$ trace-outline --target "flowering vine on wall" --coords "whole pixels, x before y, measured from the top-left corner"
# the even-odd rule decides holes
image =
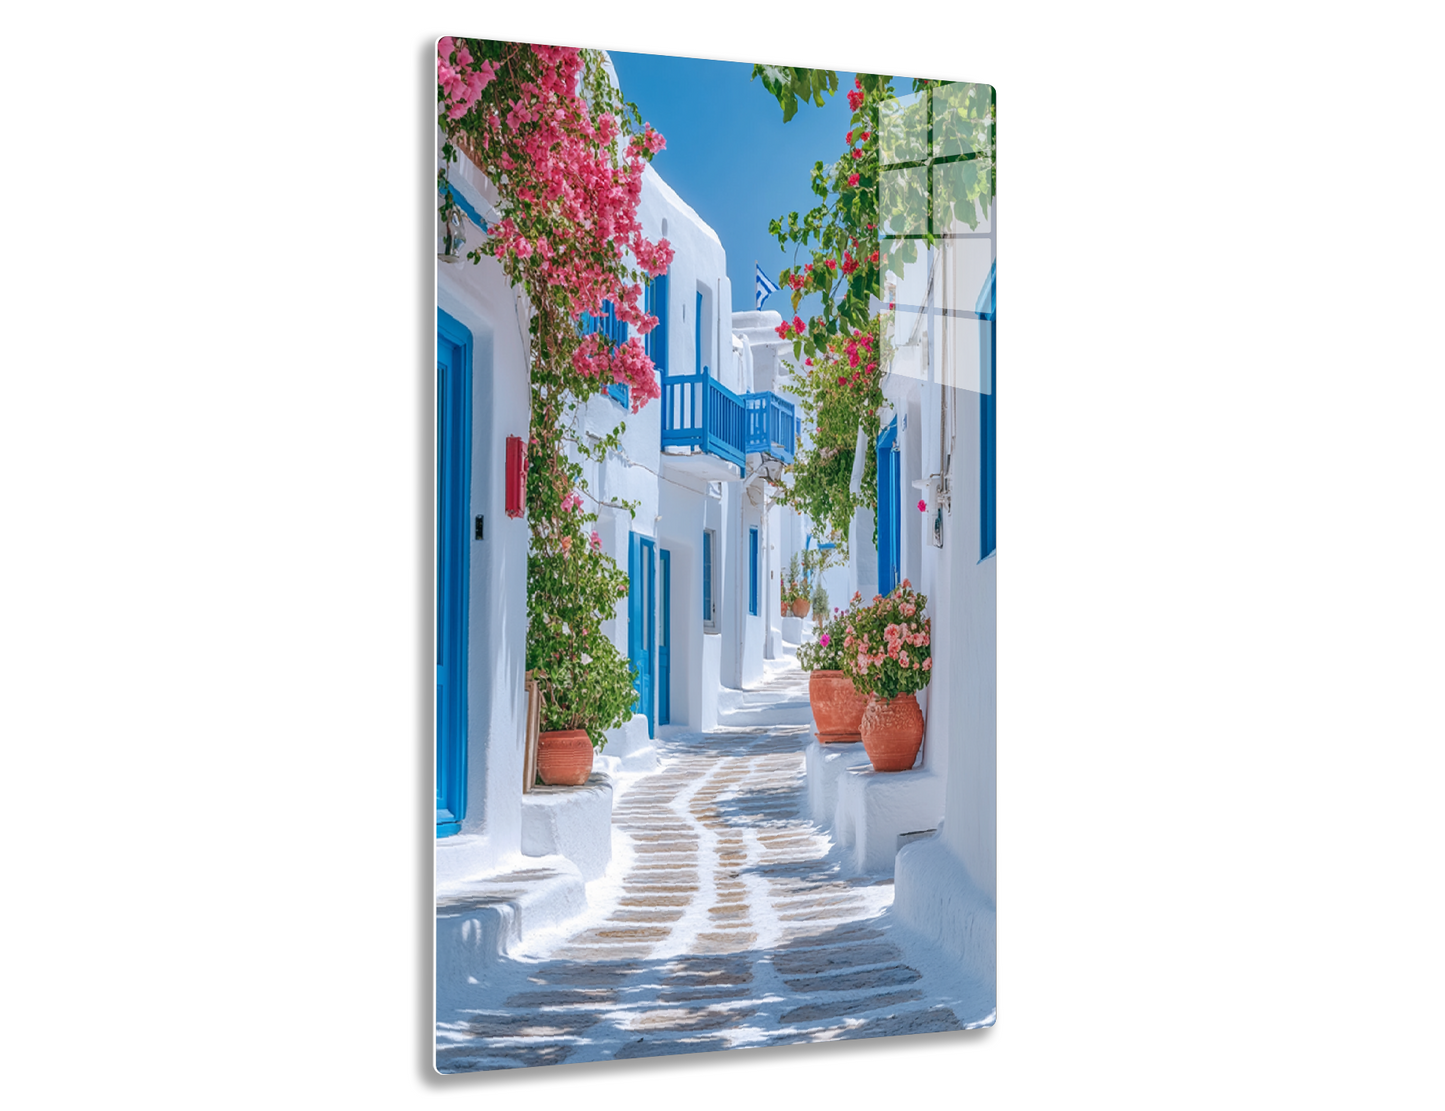
[[[622,425],[591,447],[569,432],[577,406],[616,383],[627,385],[633,413],[660,394],[642,339],[659,322],[643,308],[644,283],[667,270],[674,252],[666,240],[649,241],[637,217],[644,168],[665,142],[611,84],[598,51],[446,36],[437,43],[438,123],[444,138],[438,180],[443,220],[455,205],[448,169],[463,154],[481,170],[497,194],[498,219],[467,257],[474,263],[495,259],[513,284],[525,292],[529,311],[531,409],[526,506],[529,525],[527,666],[541,673],[543,730],[585,728],[600,748],[604,730],[625,722],[635,698],[631,666],[600,630],[629,586],[626,575],[602,549],[579,458],[600,459],[618,446]],[[606,301],[633,332],[624,343],[578,330],[581,315],[602,313]]]
[[[871,443],[881,429],[878,415],[883,406],[882,380],[888,365],[892,309],[884,277],[918,262],[920,246],[933,246],[937,230],[959,221],[976,228],[979,212],[988,213],[994,193],[993,100],[989,86],[914,79],[910,93],[900,98],[889,75],[858,74],[846,95],[852,114],[843,153],[832,165],[817,161],[811,173],[811,189],[821,201],[805,214],[794,211],[769,223],[782,249],[793,248],[793,262],[778,275],[779,286],[789,291],[794,317],[777,328],[780,337],[793,340],[795,358],[804,362],[800,392],[812,434],[789,468],[793,484],[780,498],[808,516],[842,544],[856,509],[876,510],[876,458],[868,451],[863,486],[856,496],[850,489],[856,437],[861,427]],[[757,65],[752,73],[781,104],[786,122],[803,102],[820,105],[840,87],[834,71]],[[818,293],[822,311],[809,321],[796,314],[804,295]],[[929,167],[938,151],[949,170],[937,174]]]

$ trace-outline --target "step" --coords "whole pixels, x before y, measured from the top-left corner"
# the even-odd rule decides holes
[[[588,909],[583,876],[576,864],[561,856],[515,858],[510,868],[438,887],[436,895],[436,980],[438,1001],[483,980],[488,968],[530,933],[559,925]]]
[[[564,857],[576,864],[586,882],[603,876],[611,858],[611,831],[613,784],[607,775],[594,771],[584,786],[535,786],[522,797],[521,845],[523,854],[529,857]]]

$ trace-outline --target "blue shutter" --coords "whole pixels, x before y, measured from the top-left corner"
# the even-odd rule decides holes
[[[629,580],[628,611],[628,654],[631,665],[639,671],[639,675],[634,681],[635,685],[639,682],[643,652],[642,636],[643,604],[640,539],[637,533],[629,531],[628,544],[628,572]],[[632,707],[634,713],[642,712],[640,697]]]
[[[705,530],[703,534],[703,587],[702,591],[703,621],[709,624],[712,620],[712,566],[713,562],[712,543],[712,532]]]
[[[759,558],[758,538],[759,533],[757,528],[750,528],[749,533],[749,614],[755,616],[759,614],[758,564]]]
[[[667,375],[668,333],[668,296],[669,284],[668,275],[665,273],[654,278],[647,288],[646,297],[646,312],[658,318],[658,324],[646,338],[646,352],[660,375]]]
[[[628,325],[617,318],[614,304],[610,301],[604,301],[602,315],[583,314],[579,321],[579,332],[583,335],[598,333],[603,334],[614,346],[626,343],[628,336]],[[626,383],[614,383],[606,386],[606,394],[624,407],[628,407],[629,389]]]
[[[878,494],[877,527],[878,541],[877,545],[879,593],[886,596],[897,586],[900,579],[901,506],[899,454],[896,450],[898,428],[896,416],[877,441],[877,472]]]

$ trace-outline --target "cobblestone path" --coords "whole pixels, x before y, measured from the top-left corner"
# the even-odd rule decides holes
[[[662,767],[625,787],[614,808],[617,883],[578,929],[503,961],[476,991],[476,1006],[457,1011],[438,1027],[438,1068],[463,1071],[960,1029],[978,1014],[969,987],[928,966],[936,962],[907,958],[891,916],[892,879],[843,876],[828,837],[807,819],[802,756],[809,729],[800,726],[683,736],[666,745]],[[803,678],[796,672],[767,684],[784,696]]]

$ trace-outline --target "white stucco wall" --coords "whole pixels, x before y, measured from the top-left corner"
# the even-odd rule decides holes
[[[959,959],[970,972],[992,982],[996,893],[996,554],[980,560],[979,394],[974,390],[929,384],[922,372],[910,381],[894,378],[888,389],[900,411],[909,413],[908,429],[901,433],[905,476],[926,477],[942,473],[944,455],[950,455],[950,508],[944,515],[942,548],[928,544],[927,533],[937,495],[911,492],[904,505],[904,566],[920,568],[915,581],[929,597],[933,639],[934,679],[927,691],[924,768],[944,778],[944,821],[937,837],[905,848],[898,856],[895,912]],[[940,336],[924,336],[921,343],[932,345],[905,365],[926,370],[937,363]],[[961,349],[949,356],[948,376],[956,380],[969,355]],[[915,511],[918,497],[927,497],[930,511],[925,518]],[[977,364],[976,324],[971,334]],[[955,335],[947,346],[963,348]]]
[[[525,584],[528,532],[526,520],[505,515],[505,446],[508,435],[526,437],[529,424],[529,392],[524,332],[515,295],[497,262],[438,264],[437,304],[471,331],[473,337],[471,515],[485,517],[485,539],[469,541],[467,810],[459,835],[438,840],[438,855],[448,857],[445,873],[454,877],[493,869],[503,857],[520,851],[522,758],[525,723],[524,686],[526,617]],[[497,589],[499,583],[516,584],[517,589]],[[481,233],[470,227],[469,240]]]

